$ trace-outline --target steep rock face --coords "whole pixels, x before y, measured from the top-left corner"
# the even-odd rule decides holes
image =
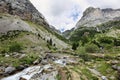
[[[88,8],[84,11],[82,18],[78,21],[77,25],[76,23],[76,28],[75,29],[79,28],[81,26],[91,27],[95,27],[95,26],[100,24],[103,23],[107,22],[111,20],[120,20],[120,9],[110,9],[112,8],[103,9],[90,7]]]
[[[44,40],[48,40],[52,39],[52,40],[56,46],[62,47],[60,46],[65,47],[63,46],[68,47],[66,46],[68,45],[54,34],[60,35],[56,33],[58,32],[54,30],[53,29],[47,22],[42,14],[38,12],[34,6],[33,6],[29,0],[0,0],[0,36],[1,38],[4,34],[5,35],[10,32],[19,31],[17,32],[22,31],[20,32],[24,34],[24,30],[26,32],[30,32],[31,34],[35,34],[37,35],[32,35],[32,37],[30,37],[30,39],[26,36],[28,39],[27,39],[24,37],[22,38],[27,40],[29,40],[33,42],[35,41],[36,44],[37,40],[38,40],[38,44],[40,43],[42,44],[41,48],[42,47],[46,48],[47,42]],[[42,39],[39,43],[39,40],[38,39],[34,40],[33,40],[35,36],[39,36]],[[33,43],[32,43],[33,45],[35,44]]]
[[[37,12],[39,11],[37,10],[36,9],[31,3],[29,0],[0,0],[0,13],[7,13],[12,15],[16,15],[20,17],[21,19],[25,20],[29,20],[33,22],[37,23],[44,26],[49,26],[44,17],[41,13]]]

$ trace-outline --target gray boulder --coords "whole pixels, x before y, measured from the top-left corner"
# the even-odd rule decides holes
[[[112,65],[112,69],[117,70],[117,65]]]
[[[5,74],[11,74],[15,72],[17,70],[15,69],[17,68],[10,66],[6,68],[5,69]]]

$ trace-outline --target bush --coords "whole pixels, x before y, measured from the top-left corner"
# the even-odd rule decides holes
[[[35,60],[39,58],[39,57],[37,54],[33,53],[29,53],[28,55],[21,59],[20,60],[21,63],[26,64],[32,64]]]
[[[100,37],[98,40],[100,43],[109,44],[113,43],[113,38],[111,37]]]
[[[87,44],[89,45],[85,45],[85,48],[86,52],[90,53],[94,53],[99,51],[99,49],[97,45],[93,44]]]
[[[106,44],[104,45],[105,49],[110,50],[108,49],[112,49],[113,45],[111,44]]]
[[[120,39],[114,39],[114,45],[116,46],[120,46]]]
[[[80,44],[76,42],[75,44],[75,41],[72,45],[72,49],[75,50],[76,50],[79,45]]]
[[[9,47],[9,51],[12,52],[18,52],[22,50],[22,45],[19,43],[16,42],[12,43]]]
[[[86,53],[85,48],[86,47],[79,47],[77,51],[79,54],[85,54]]]
[[[91,57],[87,54],[80,54],[79,57],[83,59],[85,61],[90,61],[91,59]]]

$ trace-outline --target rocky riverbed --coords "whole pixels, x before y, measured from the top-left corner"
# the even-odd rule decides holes
[[[69,55],[64,55],[66,54],[62,55],[64,54],[61,55],[57,53],[51,54],[52,53],[48,53],[41,61],[41,62],[34,66],[31,66],[27,68],[22,71],[15,74],[1,79],[2,80],[57,80],[57,77],[59,69],[66,66],[66,65],[73,64],[77,64],[78,62],[76,58]],[[36,61],[33,63],[37,63],[37,59]]]

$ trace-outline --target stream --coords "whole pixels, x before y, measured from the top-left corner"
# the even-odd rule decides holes
[[[57,65],[61,67],[63,67],[67,65],[67,63],[73,63],[77,61],[72,60],[74,59],[68,58],[63,59],[65,58],[60,58],[58,59],[57,59],[50,64],[51,63],[49,63],[45,65],[41,65],[33,66],[27,68],[22,71],[15,74],[1,79],[2,80],[57,80],[56,77],[58,73],[58,72],[56,65]],[[52,59],[50,58],[48,59],[46,59],[46,61],[50,59]],[[55,65],[53,64],[57,64]]]
[[[53,77],[55,77],[57,75],[57,71],[54,71],[50,73],[47,74],[43,73],[45,74],[41,73],[44,71],[42,70],[46,70],[50,68],[51,68],[50,64],[44,66],[43,67],[39,66],[32,66],[28,68],[27,68],[20,72],[11,76],[1,79],[2,80],[20,80],[24,79],[27,80],[31,80],[35,78],[40,78],[36,80],[45,80],[50,77],[52,78],[48,80],[54,80]],[[53,76],[50,76],[51,75]]]

